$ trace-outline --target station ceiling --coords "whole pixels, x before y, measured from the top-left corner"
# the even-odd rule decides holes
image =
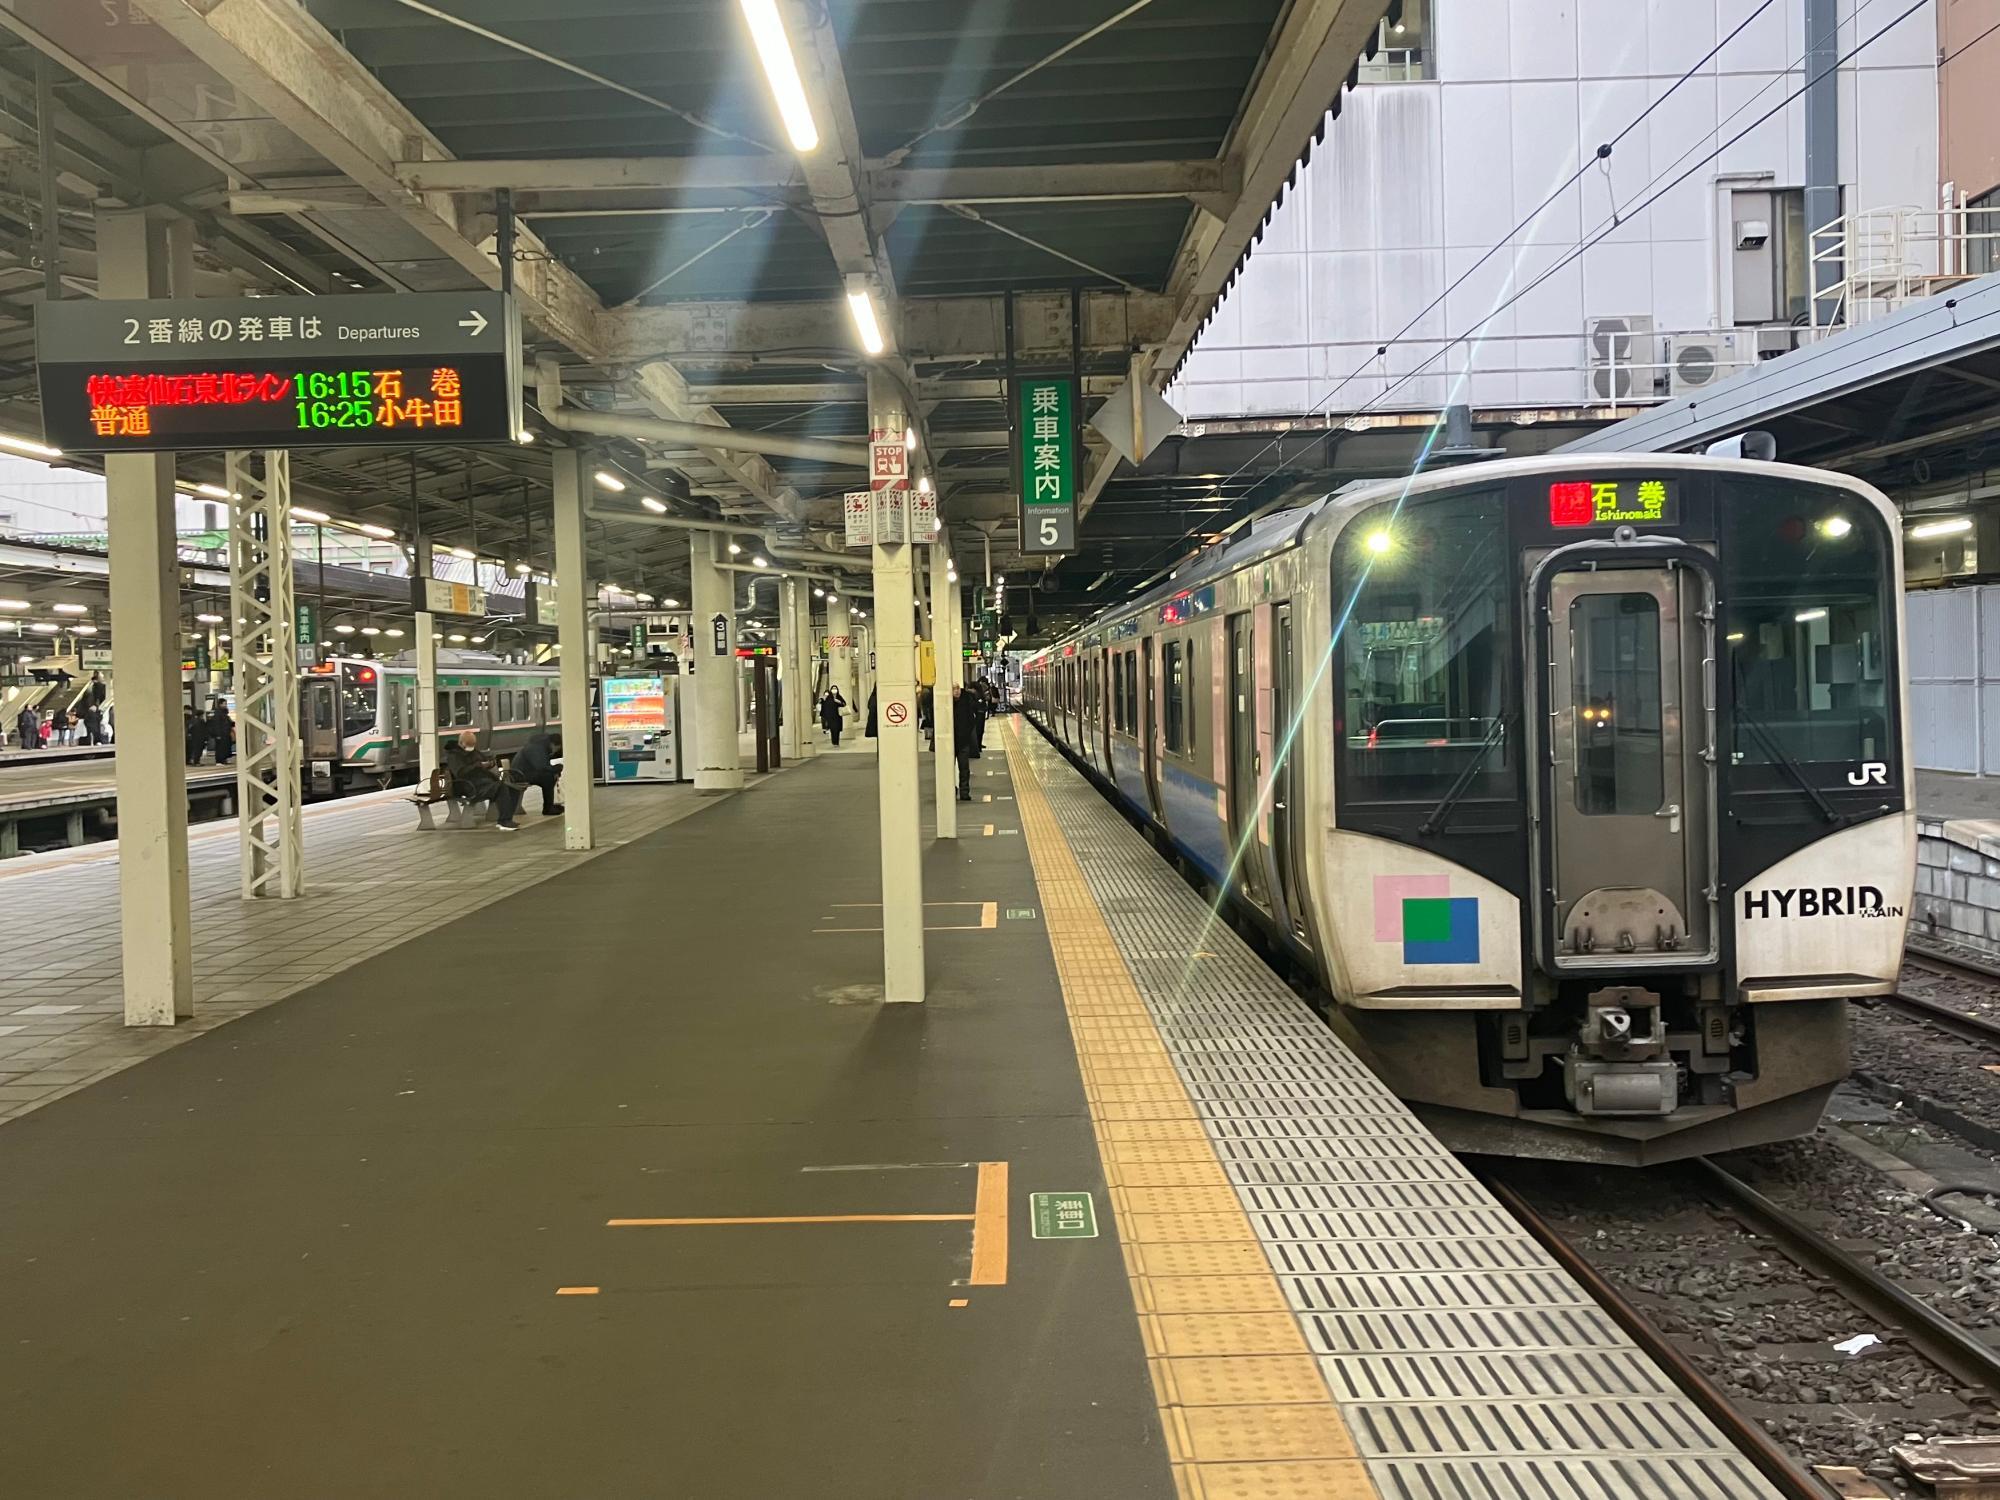
[[[40,295],[37,70],[48,74],[66,293],[93,294],[92,204],[149,204],[195,219],[202,293],[455,290],[499,284],[498,225],[510,208],[519,230],[513,272],[535,356],[558,365],[570,403],[810,437],[861,438],[864,370],[842,296],[857,275],[883,290],[902,371],[915,387],[955,550],[1018,570],[1001,383],[1009,294],[1020,370],[1070,370],[1074,296],[1087,409],[1133,370],[1160,388],[1176,369],[1339,99],[1391,0],[781,0],[823,137],[817,153],[793,156],[733,0],[120,0],[0,0],[0,430],[34,433],[31,309]],[[547,429],[536,448],[294,455],[294,482],[311,504],[461,546],[547,559]],[[1184,439],[1140,471],[1089,450],[1079,554],[1047,575],[1052,610],[1106,603],[1143,578],[1161,547],[1265,503],[1292,478],[1281,462],[1182,483],[1205,463]],[[682,512],[826,541],[855,474],[808,461],[613,441],[604,460],[659,488]],[[685,541],[634,516],[606,510],[591,536],[599,574],[666,593],[684,573]]]

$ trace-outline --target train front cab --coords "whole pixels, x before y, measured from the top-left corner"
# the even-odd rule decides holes
[[[1342,1028],[1455,1147],[1642,1162],[1807,1132],[1848,1067],[1845,998],[1893,986],[1912,886],[1914,828],[1901,703],[1899,541],[1891,507],[1872,490],[1813,471],[1653,457],[1434,486],[1354,513],[1334,542],[1333,608],[1353,604],[1339,643],[1334,739],[1335,824],[1327,859]]]

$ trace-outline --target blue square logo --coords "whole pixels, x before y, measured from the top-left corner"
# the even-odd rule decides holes
[[[1476,964],[1480,961],[1478,901],[1476,897],[1406,901],[1403,958],[1405,964],[1455,965]],[[1427,908],[1417,920],[1412,920],[1411,906]]]

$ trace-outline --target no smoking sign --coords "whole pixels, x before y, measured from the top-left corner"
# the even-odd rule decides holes
[[[885,706],[884,715],[887,722],[892,725],[901,725],[908,721],[909,713],[908,706],[901,702],[891,702]]]

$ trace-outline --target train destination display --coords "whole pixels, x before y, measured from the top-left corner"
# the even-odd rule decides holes
[[[78,299],[41,304],[36,324],[45,441],[67,452],[98,453],[514,441],[522,424],[518,325],[510,298],[490,292],[326,297],[117,301]]]

